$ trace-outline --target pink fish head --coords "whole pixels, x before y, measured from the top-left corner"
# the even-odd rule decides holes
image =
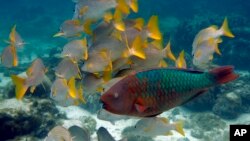
[[[110,112],[117,114],[125,115],[129,115],[133,107],[133,100],[131,96],[126,92],[127,90],[127,85],[122,84],[120,84],[125,82],[123,82],[119,82],[113,86],[101,96],[101,101],[103,104],[103,108]]]

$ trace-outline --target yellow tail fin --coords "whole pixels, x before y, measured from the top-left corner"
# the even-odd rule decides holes
[[[124,14],[129,14],[130,12],[130,10],[128,4],[127,5],[126,0],[117,0],[117,5],[118,3],[117,8]]]
[[[180,54],[179,55],[179,56],[176,61],[176,67],[179,68],[186,68],[186,63],[184,53],[185,53],[183,49]]]
[[[15,46],[11,46],[11,51],[13,55],[13,65],[15,68],[18,64],[18,60],[17,56],[16,47]]]
[[[174,55],[171,50],[171,45],[170,40],[165,48],[165,52],[166,56],[167,57],[172,60],[175,61],[176,61],[176,59]]]
[[[135,37],[135,38],[133,42],[132,46],[130,50],[130,54],[131,54],[138,57],[142,59],[146,59],[146,56],[142,46],[143,45],[142,40],[140,36],[139,36]]]
[[[227,18],[225,18],[223,23],[220,29],[223,33],[223,35],[228,36],[226,37],[231,37],[231,38],[235,37],[230,30],[228,25],[228,21]]]
[[[123,19],[121,11],[117,8],[116,9],[114,15],[114,26],[117,30],[121,31],[125,31],[125,27],[126,29],[125,24],[125,22],[124,24],[122,17]]]
[[[87,41],[86,36],[82,41],[83,49],[84,47],[83,59],[86,60],[88,59],[88,52]]]
[[[144,19],[142,18],[137,18],[136,20],[135,18],[135,23],[134,27],[138,30],[141,31],[144,25]]]
[[[161,59],[163,60],[160,60],[160,62],[158,66],[159,67],[164,68],[168,67],[168,66],[165,60]]]
[[[175,130],[183,136],[185,136],[185,133],[183,129],[183,121],[178,121],[175,125],[176,130],[175,128]]]
[[[20,77],[16,75],[11,75],[11,78],[15,86],[16,99],[17,98],[19,100],[21,100],[25,94],[28,88],[29,87],[25,85],[25,79]]]
[[[162,35],[159,29],[158,24],[158,16],[153,15],[153,17],[152,15],[148,23],[148,33],[149,31],[148,35],[149,37],[156,40],[160,40],[162,39]]]
[[[129,6],[133,11],[133,12],[137,13],[138,11],[138,0],[130,0],[129,5]]]
[[[151,42],[150,42],[153,46],[160,50],[162,50],[163,46],[162,45],[162,40],[155,40]]]
[[[16,25],[14,25],[11,30],[11,32],[9,36],[10,40],[11,45],[12,44],[16,42],[16,37],[15,39],[16,35],[15,37],[16,31]]]
[[[86,104],[86,101],[83,95],[83,90],[82,85],[80,85],[78,91],[78,96],[81,102],[85,104]]]
[[[72,99],[76,99],[77,97],[77,91],[75,85],[75,78],[74,77],[70,78],[70,79],[68,83],[69,91],[68,89],[69,95]]]
[[[83,25],[83,30],[86,34],[91,35],[93,34],[91,27],[91,24],[94,22],[92,20],[88,19],[87,19]]]
[[[111,12],[107,12],[105,13],[103,18],[106,23],[110,23],[110,22],[113,18],[113,16]]]

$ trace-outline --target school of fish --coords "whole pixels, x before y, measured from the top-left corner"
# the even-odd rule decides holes
[[[50,97],[58,104],[64,106],[84,104],[88,102],[87,97],[92,94],[101,93],[100,100],[104,107],[97,113],[100,119],[109,121],[114,124],[115,119],[127,119],[129,116],[143,118],[136,123],[133,134],[137,135],[154,137],[161,135],[172,135],[171,130],[174,130],[185,136],[181,122],[171,123],[165,117],[155,117],[163,112],[175,107],[183,104],[202,94],[212,87],[222,84],[230,82],[238,78],[232,66],[224,66],[211,69],[208,69],[214,57],[214,53],[222,54],[217,45],[222,42],[221,36],[234,37],[228,26],[228,20],[226,17],[220,29],[214,25],[201,30],[195,37],[192,46],[193,65],[198,69],[204,71],[200,71],[193,69],[187,69],[188,65],[185,59],[185,51],[181,50],[177,58],[171,50],[171,42],[164,43],[163,35],[159,27],[159,20],[157,15],[152,15],[147,22],[141,17],[133,19],[127,18],[131,12],[138,13],[138,0],[73,0],[75,7],[73,18],[65,21],[61,24],[60,29],[53,37],[61,37],[69,40],[62,48],[60,56],[60,61],[54,69],[55,78],[51,83]],[[18,100],[22,100],[27,92],[34,93],[37,86],[42,85],[51,81],[46,75],[49,68],[43,63],[42,58],[36,58],[25,72],[26,76],[21,76],[17,74],[11,74],[10,76],[15,86],[15,95]],[[26,42],[24,42],[21,36],[16,30],[16,25],[14,25],[9,34],[9,38],[6,42],[8,45],[3,50],[1,54],[1,64],[8,69],[18,67],[18,55],[17,50],[25,47]],[[75,140],[67,129],[59,126],[52,129],[45,141],[64,139],[68,141]],[[101,127],[97,132],[98,137],[98,141],[109,141],[114,139],[105,128]],[[80,131],[82,129],[75,127],[72,130]]]

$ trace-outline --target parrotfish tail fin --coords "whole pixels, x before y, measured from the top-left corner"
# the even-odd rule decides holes
[[[231,37],[231,38],[235,37],[232,33],[230,29],[229,30],[228,22],[227,18],[225,18],[223,23],[220,29],[223,33],[224,36]]]
[[[19,100],[21,100],[25,94],[28,88],[29,87],[25,85],[25,79],[15,75],[11,75],[11,78],[13,82],[16,87],[15,88],[16,98]]]
[[[183,121],[178,121],[175,125],[175,130],[183,136],[185,136],[185,134],[183,128]]]
[[[224,66],[222,67],[216,68],[208,72],[213,76],[213,77],[217,85],[218,84],[223,84],[234,80],[238,78],[239,76],[239,75],[234,73],[234,69],[233,66]]]

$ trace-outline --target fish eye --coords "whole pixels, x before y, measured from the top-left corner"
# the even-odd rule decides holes
[[[119,96],[117,92],[114,93],[114,98],[118,98],[118,96]]]

